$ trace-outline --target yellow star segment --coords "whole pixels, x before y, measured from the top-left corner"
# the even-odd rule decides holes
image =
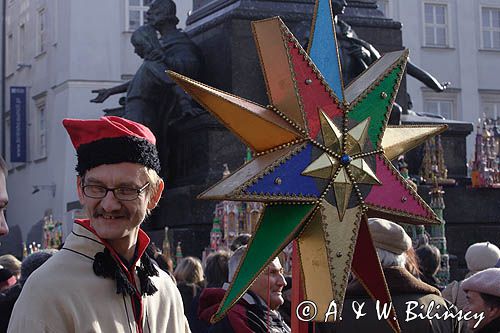
[[[368,131],[370,120],[370,116],[349,131],[346,138],[346,144],[345,153],[351,156],[362,152],[368,136]]]
[[[302,171],[302,175],[319,178],[332,180],[337,210],[341,222],[348,207],[353,188],[357,183],[375,185],[381,185],[381,183],[366,161],[361,157],[378,153],[377,151],[369,152],[363,152],[368,138],[368,130],[370,122],[370,116],[351,129],[344,136],[330,118],[320,109],[319,114],[322,135],[327,151],[309,165]],[[359,191],[356,191],[360,202],[363,206],[363,199]],[[341,143],[344,143],[344,149]]]
[[[302,173],[304,175],[325,179],[331,179],[335,174],[340,164],[338,160],[326,153],[324,153],[317,159],[310,164]]]
[[[375,174],[366,162],[363,159],[359,158],[353,160],[349,166],[349,168],[351,171],[354,179],[356,179],[356,182],[364,184],[380,185],[381,184]]]
[[[342,135],[340,131],[324,112],[320,109],[319,113],[320,117],[320,121],[321,129],[325,146],[333,151],[337,151],[340,150],[340,139]]]
[[[353,184],[347,172],[347,168],[342,168],[334,180],[334,191],[335,199],[337,203],[337,210],[339,217],[340,221],[343,221],[344,216],[349,204],[349,199],[350,199],[353,187]]]
[[[429,125],[420,124],[416,125],[410,125],[388,126],[385,131],[382,142],[382,147],[384,151],[384,154],[390,161],[418,146],[430,138],[440,134],[447,129],[447,125]]]

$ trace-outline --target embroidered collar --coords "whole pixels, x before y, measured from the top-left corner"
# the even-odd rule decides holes
[[[84,235],[76,235],[78,236],[88,238],[102,246],[93,253],[94,258],[93,269],[96,275],[115,280],[117,285],[116,290],[117,294],[124,294],[133,295],[138,292],[135,286],[134,267],[136,268],[141,288],[140,295],[151,295],[155,293],[157,289],[150,280],[150,276],[158,276],[159,274],[153,263],[152,259],[146,254],[146,249],[149,243],[149,238],[145,232],[139,229],[138,238],[134,257],[129,264],[104,240],[99,237],[91,226],[89,219],[84,220],[75,220],[75,223],[91,233],[92,238]],[[140,265],[137,264],[140,258]]]

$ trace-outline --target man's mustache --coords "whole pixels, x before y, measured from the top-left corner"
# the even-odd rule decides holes
[[[112,217],[123,217],[128,218],[129,216],[128,211],[127,211],[123,209],[119,211],[110,212],[106,212],[102,209],[96,209],[93,214],[93,217],[96,218],[100,217],[100,216],[104,215]]]

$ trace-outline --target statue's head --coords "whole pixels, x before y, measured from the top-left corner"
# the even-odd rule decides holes
[[[171,0],[154,0],[151,4],[149,9],[146,14],[147,23],[152,25],[154,28],[159,29],[166,24],[172,24],[175,26],[179,21],[176,15],[176,4]]]
[[[149,25],[143,25],[135,30],[131,37],[131,42],[134,47],[136,54],[143,58],[155,49],[159,49],[160,45],[155,28]]]
[[[346,0],[331,0],[332,5],[332,9],[335,16],[336,15],[343,14],[347,5],[347,4]]]

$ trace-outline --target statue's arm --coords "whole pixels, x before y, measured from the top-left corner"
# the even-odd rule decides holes
[[[101,103],[103,102],[108,98],[113,95],[126,92],[130,84],[130,81],[128,81],[124,83],[110,88],[92,90],[91,92],[93,93],[97,93],[98,95],[93,99],[89,101],[91,102],[97,103]]]
[[[422,69],[417,66],[410,61],[407,64],[407,73],[420,81],[430,88],[437,92],[441,92],[445,90],[450,83],[451,82],[445,82],[441,83],[434,77],[429,73]]]

